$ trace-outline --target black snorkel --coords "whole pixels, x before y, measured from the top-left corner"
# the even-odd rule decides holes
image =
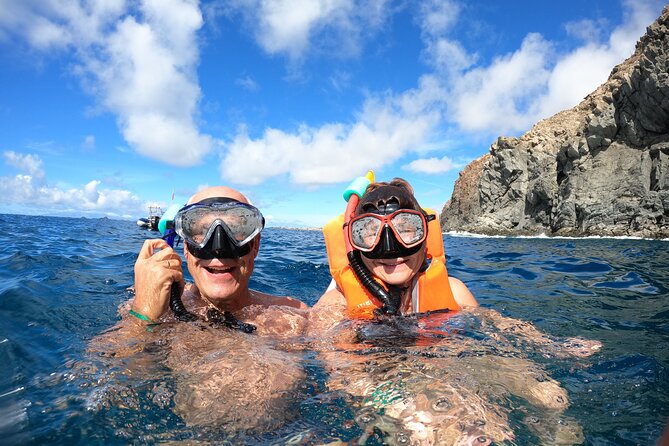
[[[251,333],[255,331],[257,327],[252,324],[242,322],[237,320],[232,313],[225,311],[222,314],[217,308],[209,308],[207,312],[207,319],[216,327],[224,326],[225,327],[242,331],[246,333]],[[178,245],[178,236],[175,230],[174,219],[177,213],[182,207],[174,203],[163,214],[158,224],[158,229],[169,246],[173,248]],[[184,322],[191,322],[196,321],[198,317],[186,309],[182,301],[179,288],[176,283],[172,283],[170,295],[169,306],[178,320]]]
[[[371,273],[368,269],[362,262],[358,251],[347,252],[347,256],[351,268],[359,281],[372,296],[381,302],[382,306],[380,310],[381,314],[389,314],[394,315],[398,314],[401,302],[401,292],[392,293],[392,290],[387,290],[376,281]]]
[[[158,228],[163,237],[162,238],[167,242],[169,246],[173,248],[178,245],[178,241],[174,223],[174,219],[177,213],[181,209],[180,205],[174,204],[167,208],[161,217],[158,224]],[[197,316],[187,310],[183,304],[179,288],[176,283],[172,283],[170,296],[169,307],[173,312],[178,321],[191,322],[197,320]]]
[[[367,187],[374,182],[374,174],[370,169],[366,176],[357,178],[351,182],[344,192],[344,199],[348,202],[344,216],[344,237],[349,264],[357,279],[370,294],[381,303],[380,313],[394,315],[399,312],[401,300],[401,293],[391,293],[375,280],[373,276],[361,260],[359,251],[355,250],[350,241],[348,227],[355,213],[356,208]]]

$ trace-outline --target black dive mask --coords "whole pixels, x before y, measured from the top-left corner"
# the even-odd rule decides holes
[[[250,252],[251,242],[260,233],[264,226],[264,218],[258,209],[249,204],[225,197],[212,197],[186,206],[179,210],[174,217],[175,232],[186,241],[189,252],[198,258],[207,260],[215,258],[225,259],[242,257]]]
[[[408,248],[398,241],[390,227],[386,224],[382,230],[379,241],[372,251],[361,251],[361,255],[370,259],[392,259],[410,256],[420,251],[424,244],[421,244]],[[379,203],[372,209],[366,209],[366,212],[382,215],[389,215],[399,210],[399,202],[394,199],[390,199],[385,204]]]
[[[199,259],[208,260],[215,258],[223,259],[238,258],[242,257],[250,252],[250,247],[251,243],[247,243],[241,246],[234,244],[220,223],[214,230],[206,245],[201,248],[187,240],[186,241],[190,253]]]

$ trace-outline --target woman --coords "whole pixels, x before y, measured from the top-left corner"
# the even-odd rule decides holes
[[[464,308],[478,307],[478,303],[464,283],[448,275],[440,226],[434,212],[422,208],[414,197],[412,188],[405,180],[397,178],[388,183],[376,183],[369,177],[362,185],[352,186],[344,195],[348,202],[347,212],[325,225],[324,234],[333,283],[313,308],[310,317],[310,334],[320,343],[321,357],[329,372],[328,386],[360,399],[364,410],[372,410],[377,418],[364,415],[359,419],[373,419],[362,426],[367,435],[379,428],[386,432],[404,432],[414,444],[487,444],[514,439],[508,416],[514,408],[491,403],[506,400],[510,393],[559,418],[569,403],[566,391],[512,345],[484,344],[477,339],[502,339],[507,332],[525,338],[535,344],[556,346],[556,352],[563,347],[530,324],[504,317],[492,310],[468,312],[451,324],[447,319]],[[580,426],[561,417],[560,422],[552,423],[550,437],[564,439],[560,444],[576,444],[581,440]],[[496,326],[499,331],[482,328],[477,338],[456,327],[466,327],[473,314],[480,319],[480,327]],[[578,346],[568,353],[577,357],[591,354],[600,346],[577,341]]]
[[[434,212],[422,209],[413,194],[413,189],[405,180],[397,178],[388,183],[382,182],[370,184],[360,199],[348,223],[345,216],[341,216],[332,221],[324,228],[324,232],[331,272],[336,286],[331,286],[318,302],[314,308],[340,309],[333,316],[341,318],[359,318],[366,319],[383,314],[399,314],[404,315],[440,310],[456,311],[464,307],[475,307],[479,304],[464,283],[448,275],[445,265],[444,247],[439,223]],[[346,252],[348,242],[352,249]]]

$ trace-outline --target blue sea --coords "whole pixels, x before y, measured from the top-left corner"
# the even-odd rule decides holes
[[[96,336],[119,321],[118,307],[132,296],[127,289],[133,282],[133,264],[144,239],[158,235],[123,220],[0,215],[0,444],[154,444],[183,440],[189,444],[326,444],[333,443],[408,444],[406,437],[391,422],[370,424],[371,419],[386,420],[389,412],[364,404],[344,388],[328,387],[328,372],[309,347],[297,353],[304,373],[303,384],[290,394],[291,416],[267,432],[227,433],[225,429],[186,423],[175,408],[169,363],[160,363],[161,352],[145,351],[137,361],[140,365],[151,354],[160,367],[143,369],[152,377],[112,373],[106,359],[89,355],[87,345]],[[526,344],[512,336],[496,336],[478,316],[447,319],[441,322],[445,331],[458,328],[452,342],[467,341],[467,349],[449,357],[447,351],[424,346],[424,352],[413,348],[370,348],[367,354],[377,356],[359,363],[369,373],[386,374],[394,363],[403,369],[392,376],[402,378],[408,387],[421,385],[418,375],[431,373],[431,386],[461,372],[457,368],[461,358],[470,366],[495,355],[505,360],[535,364],[543,380],[555,380],[568,394],[570,406],[557,414],[537,407],[513,391],[503,379],[478,367],[449,389],[476,396],[482,405],[503,417],[514,437],[501,442],[504,444],[655,445],[669,418],[669,242],[631,239],[480,238],[445,235],[449,274],[465,282],[484,308],[497,310],[503,316],[529,322],[556,340],[578,337],[602,342],[602,349],[588,357],[566,358],[555,352]],[[250,287],[278,295],[293,295],[312,306],[330,282],[323,238],[319,231],[266,228]],[[576,426],[577,435],[559,433],[559,425]],[[429,402],[433,387],[422,389]],[[468,407],[455,408],[466,419]],[[431,401],[436,411],[442,400]]]

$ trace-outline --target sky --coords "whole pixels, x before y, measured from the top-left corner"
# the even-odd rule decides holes
[[[498,136],[520,136],[538,121],[575,105],[607,79],[613,67],[632,55],[637,41],[662,10],[663,0],[565,0],[558,2],[471,0],[416,1],[358,0],[97,0],[0,0],[0,213],[129,219],[148,216],[148,205],[184,204],[193,193],[207,186],[226,185],[242,191],[265,215],[268,226],[319,227],[345,209],[342,192],[350,181],[372,169],[380,182],[401,176],[411,182],[421,205],[440,211],[450,196],[459,173],[469,162],[485,154]]]

